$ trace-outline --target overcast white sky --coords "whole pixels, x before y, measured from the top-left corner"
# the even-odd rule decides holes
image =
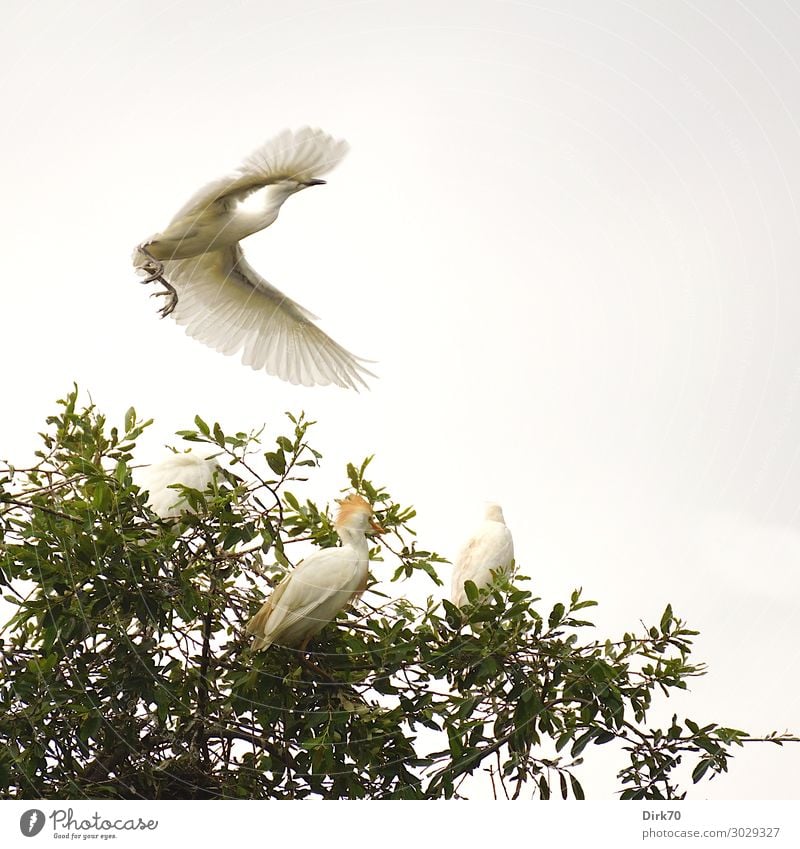
[[[6,414],[0,418],[0,456],[24,460],[46,416],[75,380],[113,417],[131,405],[158,419],[139,456],[153,459],[175,429],[188,426],[196,412],[230,427],[282,426],[282,411],[303,409],[313,418],[326,465],[308,492],[323,501],[338,493],[345,463],[375,452],[374,474],[401,500],[417,506],[420,541],[450,557],[478,520],[485,499],[499,500],[513,531],[520,565],[549,604],[579,585],[602,605],[597,615],[604,635],[659,616],[667,601],[703,633],[696,648],[712,669],[672,710],[756,732],[799,729],[800,446],[800,212],[800,13],[787,2],[564,0],[541,2],[378,0],[371,2],[24,2],[9,0],[0,33],[0,96],[6,129],[0,171],[4,279],[0,295]],[[289,200],[277,225],[245,242],[248,259],[264,276],[322,318],[321,326],[352,352],[377,361],[372,392],[293,387],[205,348],[155,312],[159,306],[133,274],[129,259],[134,245],[161,228],[197,187],[226,172],[276,131],[308,124],[349,140],[352,152],[324,187]],[[764,747],[737,755],[729,775],[694,790],[693,798],[797,798],[800,749]],[[588,795],[611,797],[621,760],[606,756],[602,768],[585,772]]]

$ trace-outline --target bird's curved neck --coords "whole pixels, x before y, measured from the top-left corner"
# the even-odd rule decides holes
[[[297,191],[297,187],[284,182],[265,186],[265,209],[274,209],[276,214],[281,205],[293,194]]]
[[[267,186],[264,192],[264,203],[261,209],[237,208],[234,212],[230,229],[235,232],[237,240],[244,238],[269,226],[277,219],[280,208],[285,201],[293,192],[281,185]]]
[[[229,233],[238,241],[271,225],[277,217],[278,210],[265,210],[256,211],[244,210],[238,211],[234,214],[232,222],[227,228]]]
[[[363,531],[350,529],[345,527],[337,528],[338,533],[343,545],[349,545],[356,549],[359,554],[364,556],[368,556],[369,546],[365,535]]]

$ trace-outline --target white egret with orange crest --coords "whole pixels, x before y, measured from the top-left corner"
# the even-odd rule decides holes
[[[377,523],[372,506],[361,496],[353,494],[341,500],[334,526],[342,542],[342,546],[318,550],[305,559],[281,581],[261,608],[247,623],[246,630],[255,637],[252,646],[253,652],[268,648],[273,644],[305,650],[310,640],[341,612],[352,600],[366,589],[368,579],[369,547],[367,533],[385,533],[384,529]]]

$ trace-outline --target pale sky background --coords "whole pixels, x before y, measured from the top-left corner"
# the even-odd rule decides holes
[[[0,456],[23,461],[55,403],[76,380],[113,419],[131,405],[157,420],[138,456],[154,459],[175,429],[190,426],[195,412],[237,430],[262,424],[283,433],[282,411],[303,409],[318,422],[314,443],[326,460],[306,494],[325,502],[344,485],[344,464],[375,452],[374,475],[402,502],[416,505],[420,543],[451,557],[479,519],[484,500],[499,500],[514,534],[518,560],[547,608],[577,585],[599,602],[598,635],[617,633],[659,617],[667,601],[701,633],[695,654],[711,668],[686,697],[667,701],[665,711],[759,732],[799,728],[800,474],[800,237],[800,10],[786,2],[564,0],[553,2],[375,0],[371,2],[10,2],[4,3],[0,43],[0,95],[6,132],[0,171],[4,280],[0,295],[5,413],[0,420]],[[265,277],[320,317],[322,328],[352,352],[377,361],[371,392],[291,386],[207,349],[157,312],[129,265],[133,246],[163,227],[189,196],[280,130],[307,124],[348,139],[352,151],[325,186],[288,200],[276,225],[244,243],[248,259]],[[737,754],[727,775],[689,790],[691,798],[799,798],[800,747],[761,746]],[[594,749],[582,775],[588,796],[612,798],[623,756]]]

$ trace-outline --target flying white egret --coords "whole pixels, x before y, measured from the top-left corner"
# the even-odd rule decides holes
[[[206,490],[220,467],[216,459],[203,457],[193,452],[186,453],[172,454],[163,460],[141,470],[138,475],[140,488],[148,491],[147,505],[161,518],[165,520],[179,517],[182,513],[192,511],[182,491],[172,486],[178,484],[202,492]]]
[[[340,501],[340,508],[334,524],[343,546],[318,550],[304,560],[276,587],[267,601],[248,623],[245,630],[256,637],[251,648],[255,652],[275,644],[290,647],[298,647],[304,651],[310,639],[318,633],[358,595],[365,590],[368,578],[369,546],[365,534],[369,531],[380,534],[385,530],[376,523],[371,505],[359,495],[353,494]]]
[[[233,175],[216,180],[197,192],[177,213],[164,232],[156,234],[134,249],[134,267],[148,275],[143,282],[159,281],[167,290],[155,293],[170,298],[161,312],[162,317],[171,314],[189,335],[228,356],[242,351],[242,363],[290,382],[307,386],[335,384],[356,389],[370,373],[361,363],[365,361],[349,353],[314,324],[316,317],[266,281],[245,261],[239,241],[273,224],[286,198],[306,188],[327,182],[319,177],[334,168],[348,151],[348,144],[316,129],[304,128],[296,132],[284,131],[251,154]],[[240,202],[261,189],[264,194],[263,206],[256,210]]]
[[[514,550],[511,532],[506,525],[501,507],[496,504],[488,504],[486,510],[484,520],[479,527],[462,548],[455,559],[452,577],[451,600],[454,605],[460,607],[468,603],[464,585],[466,581],[472,581],[479,590],[488,585],[493,577],[492,572],[506,574],[510,571],[514,557]]]

